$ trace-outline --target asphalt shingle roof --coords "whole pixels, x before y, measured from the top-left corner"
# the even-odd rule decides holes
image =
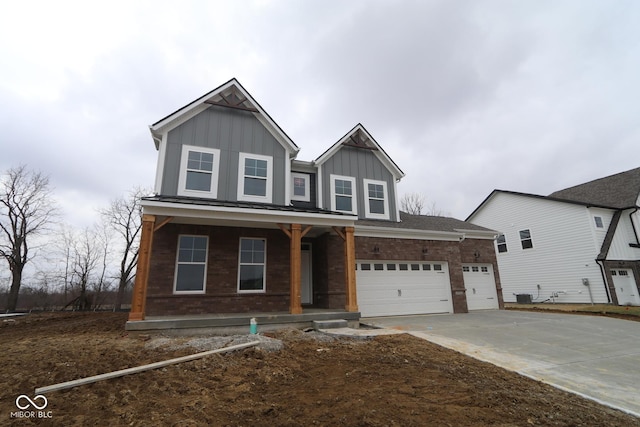
[[[401,221],[397,222],[380,220],[357,220],[356,226],[360,225],[391,228],[408,229],[449,232],[453,232],[461,230],[491,231],[493,230],[464,221],[449,217],[418,215],[413,215],[400,211],[400,217]]]
[[[640,193],[640,168],[636,168],[631,170],[591,181],[583,184],[557,191],[548,196],[552,198],[603,206],[620,209],[636,206],[637,200]]]

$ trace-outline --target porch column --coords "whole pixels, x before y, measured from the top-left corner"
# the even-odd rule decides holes
[[[291,224],[290,229],[290,314],[302,314],[301,297],[301,235],[302,233],[300,224]]]
[[[145,308],[150,262],[155,222],[156,218],[154,215],[143,215],[142,220],[142,226],[139,253],[135,282],[133,292],[131,308],[129,316],[129,321],[137,321],[144,320],[145,316]]]
[[[344,232],[345,240],[344,238],[345,256],[345,273],[346,295],[346,306],[345,308],[347,312],[358,312],[356,287],[355,252],[354,227],[350,226],[351,227],[345,227]]]

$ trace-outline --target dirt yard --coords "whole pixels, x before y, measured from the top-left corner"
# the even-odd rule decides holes
[[[49,425],[82,426],[90,425],[173,426],[211,425],[216,426],[488,426],[640,426],[638,419],[408,335],[385,336],[374,339],[333,339],[319,333],[291,330],[269,335],[282,341],[284,347],[277,352],[255,348],[219,355],[143,373],[47,394],[48,406],[42,412],[47,418],[16,418],[16,399],[21,393],[33,398],[35,388],[197,352],[194,348],[175,349],[175,344],[185,343],[186,339],[162,339],[127,335],[124,331],[125,314],[91,314],[32,314],[10,321],[0,320],[0,425]]]

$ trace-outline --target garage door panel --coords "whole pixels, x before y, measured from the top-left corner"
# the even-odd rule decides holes
[[[436,313],[452,312],[451,292],[449,278],[445,263],[425,263],[389,261],[358,261],[357,277],[358,305],[363,317]],[[374,264],[378,266],[383,265],[382,269],[374,270]],[[368,265],[369,269],[362,270],[362,264]]]
[[[485,309],[495,309],[499,308],[499,304],[492,265],[488,264],[465,264],[463,267],[463,276],[466,292],[467,306],[470,311]]]

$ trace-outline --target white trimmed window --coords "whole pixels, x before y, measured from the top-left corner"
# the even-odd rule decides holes
[[[367,218],[380,219],[389,219],[389,203],[387,189],[387,183],[383,181],[378,181],[367,179],[362,180],[364,184],[365,200],[365,213]]]
[[[205,293],[205,286],[208,244],[208,236],[179,235],[178,246],[174,284],[174,293]]]
[[[237,197],[239,201],[257,202],[266,203],[272,203],[272,190],[273,186],[272,177],[272,164],[273,160],[271,156],[267,156],[245,153],[239,153],[238,184],[238,192]]]
[[[357,214],[356,183],[355,177],[342,176],[330,174],[331,196],[331,210],[354,214]]]
[[[182,149],[178,189],[177,191],[178,195],[196,197],[217,198],[218,177],[220,156],[220,150],[208,148],[184,145]]]
[[[507,245],[506,238],[504,234],[499,234],[496,241],[498,252],[500,253],[504,253],[508,251]]]
[[[520,241],[521,240],[522,249],[529,249],[533,248],[533,246],[531,234],[530,229],[519,230]]]
[[[238,280],[238,293],[248,293],[265,292],[266,253],[266,240],[257,238],[241,238],[240,242]]]
[[[310,202],[310,175],[305,173],[291,172],[291,187],[292,189],[291,200]]]

